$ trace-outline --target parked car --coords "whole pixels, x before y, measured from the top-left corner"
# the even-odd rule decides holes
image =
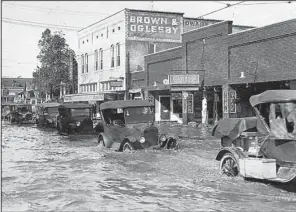
[[[36,123],[38,127],[51,127],[56,128],[57,126],[57,117],[59,113],[58,110],[59,103],[41,103],[43,104],[38,104],[36,107]]]
[[[236,176],[240,175],[245,178],[250,178],[261,179],[286,183],[291,181],[295,182],[296,176],[296,90],[269,90],[250,98],[250,103],[254,109],[256,117],[236,118],[230,118],[221,120],[214,128],[213,133],[214,136],[221,138],[221,144],[222,148],[217,155],[216,160],[220,161],[220,169],[222,173],[231,176]]]
[[[88,104],[76,103],[68,103],[66,104],[62,104],[58,106],[58,110],[59,114],[57,117],[57,129],[59,133],[63,134],[84,133],[95,133],[97,129],[98,130],[101,129],[93,125],[92,116],[92,112],[91,110],[92,106]],[[100,124],[99,122],[98,125]]]
[[[158,149],[164,148],[171,149],[178,149],[180,144],[171,136],[163,134],[159,136],[159,130],[154,124],[154,105],[146,100],[121,100],[119,101],[111,101],[105,102],[100,105],[101,116],[103,123],[103,132],[99,134],[98,139],[99,145],[114,149],[118,151],[126,151],[151,148]]]
[[[32,109],[32,105],[28,104],[20,104],[17,103],[9,105],[10,109],[10,111],[8,115],[8,120],[9,120],[11,124],[34,124]]]

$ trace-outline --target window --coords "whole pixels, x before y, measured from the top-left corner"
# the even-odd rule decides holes
[[[83,74],[84,72],[84,55],[81,55],[81,68]]]
[[[120,66],[120,45],[118,42],[116,45],[116,60],[117,58],[116,65],[119,66]]]
[[[115,67],[114,66],[114,45],[111,45],[110,52],[111,50],[111,68]]]
[[[98,70],[98,52],[96,49],[94,55],[95,66],[95,70]]]
[[[90,86],[88,84],[87,86],[87,92],[91,91],[90,90]]]
[[[91,89],[93,88],[91,83],[90,88],[90,92],[94,91]]]
[[[156,52],[156,44],[153,43],[149,43],[148,46],[148,54],[151,54]]]
[[[112,29],[113,34],[115,31],[115,29]]]
[[[96,37],[98,40],[98,35]]]
[[[120,30],[120,26],[118,26],[118,30]]]
[[[99,51],[99,54],[100,66],[101,71],[103,68],[103,52],[102,47]]]
[[[85,57],[85,71],[87,74],[88,70],[88,55],[86,52]]]

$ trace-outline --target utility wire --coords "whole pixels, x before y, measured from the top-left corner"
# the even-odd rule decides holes
[[[259,5],[274,4],[286,4],[295,3],[291,1],[286,1],[288,2],[262,2],[248,3],[241,4],[240,6],[247,5]]]
[[[35,7],[19,4],[9,4],[7,3],[2,5],[16,8],[20,8],[34,10],[39,10],[51,12],[61,12],[70,14],[75,15],[82,15],[97,16],[110,15],[109,13],[105,13],[95,12],[97,13],[89,12],[84,12],[72,10],[64,10],[56,8],[39,7]]]
[[[246,1],[242,1],[234,4],[227,5],[227,6],[217,10],[211,12],[203,15],[199,17],[203,17],[217,12],[228,8],[242,3]]]
[[[83,27],[69,26],[63,25],[59,25],[44,23],[28,21],[22,20],[12,19],[4,17],[2,19],[3,22],[7,23],[23,25],[38,27],[51,27],[61,29],[68,30],[72,30],[76,31],[82,28]]]
[[[213,2],[225,5],[227,5],[227,6],[231,4],[221,2],[219,1],[213,1]]]

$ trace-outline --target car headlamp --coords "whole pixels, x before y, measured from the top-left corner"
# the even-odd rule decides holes
[[[79,121],[75,123],[77,124],[75,125],[80,126],[81,122],[80,123]]]
[[[161,134],[159,138],[160,142],[165,142],[167,139],[166,135],[162,134],[162,136]]]
[[[141,142],[139,143],[144,143],[145,142],[145,138],[144,137],[140,137],[139,141]]]

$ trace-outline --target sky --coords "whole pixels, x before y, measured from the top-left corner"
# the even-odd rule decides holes
[[[2,63],[2,77],[32,77],[32,73],[35,69],[38,63],[37,56],[39,52],[38,43],[42,33],[47,27],[53,31],[62,30],[55,27],[49,27],[41,26],[37,23],[56,25],[62,25],[63,31],[68,44],[76,52],[78,48],[78,42],[77,31],[94,23],[125,8],[164,11],[183,12],[185,17],[199,17],[206,14],[225,7],[228,4],[235,4],[241,1],[6,1],[2,2]],[[236,25],[243,25],[259,27],[296,18],[296,2],[280,1],[244,1],[239,4],[203,17],[206,19],[231,20]],[[29,24],[26,22],[36,22]]]

